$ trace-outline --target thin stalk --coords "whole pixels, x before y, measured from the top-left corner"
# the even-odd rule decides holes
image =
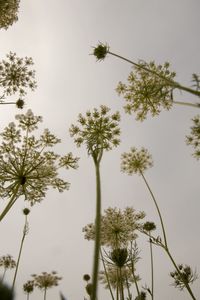
[[[12,292],[14,289],[15,283],[18,271],[19,264],[21,256],[23,246],[25,238],[25,237],[27,234],[28,223],[27,220],[27,216],[25,216],[25,223],[23,231],[23,233],[20,246],[18,257],[16,266],[15,271],[14,277],[12,285]]]
[[[158,206],[157,202],[153,193],[145,177],[141,171],[140,172],[140,173],[149,191],[151,195],[157,210],[160,220],[163,234],[164,240],[164,244],[166,248],[168,248],[166,234],[163,221],[160,210]]]
[[[122,56],[109,51],[107,53],[123,60],[130,63],[140,69],[142,69],[148,72],[157,76],[167,82],[171,87],[180,89],[197,96],[200,97],[200,91],[195,90],[187,87],[183,86],[176,82],[168,79],[166,77],[159,74],[158,73],[147,68],[146,67],[136,63]]]
[[[169,250],[169,249],[164,247],[165,250],[174,266],[176,270],[180,275],[182,278],[182,275],[172,256]],[[185,281],[183,281],[185,285],[185,286],[193,300],[197,300],[196,299],[191,289],[189,284],[184,282]]]
[[[44,292],[44,300],[46,300],[47,287],[46,289],[45,287]]]
[[[137,283],[137,279],[135,275],[134,267],[132,255],[132,241],[131,244],[131,269],[133,277],[134,282],[136,289],[138,297],[140,296],[140,293],[139,288]]]
[[[128,279],[126,274],[125,272],[125,277],[127,290],[128,292],[128,296],[127,300],[131,300],[132,299],[132,295],[131,295],[129,286]]]
[[[3,283],[4,278],[7,270],[7,268],[4,268],[4,270],[0,283]]]
[[[101,249],[100,247],[100,253],[102,261],[105,274],[108,286],[112,299],[113,300],[114,300],[114,297],[110,283],[110,282],[106,268],[106,267],[103,256]]]
[[[150,245],[150,249],[151,265],[151,296],[152,300],[154,300],[154,272],[153,257],[153,251],[152,246],[151,235],[149,239]]]
[[[0,221],[2,221],[2,220],[8,212],[18,198],[16,196],[20,186],[20,184],[17,184],[12,196],[9,202],[3,211],[0,215]]]
[[[119,279],[120,294],[120,300],[124,300],[124,293],[123,284],[122,275],[121,268],[119,268],[119,277],[120,281]]]
[[[200,103],[192,103],[188,102],[176,101],[173,100],[172,102],[175,104],[187,106],[190,106],[200,108]]]
[[[94,256],[93,267],[92,286],[92,295],[91,300],[96,300],[97,298],[98,277],[99,265],[100,242],[101,219],[101,190],[100,171],[100,163],[98,160],[94,160],[95,165],[96,181],[96,210],[95,229],[95,237]]]

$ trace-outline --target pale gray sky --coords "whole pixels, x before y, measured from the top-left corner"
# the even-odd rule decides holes
[[[71,183],[71,188],[63,194],[50,190],[42,203],[33,207],[29,220],[30,230],[25,243],[17,281],[16,300],[26,299],[21,287],[33,273],[56,270],[63,278],[59,287],[48,291],[48,300],[58,299],[58,293],[60,289],[69,300],[83,299],[86,295],[82,278],[83,274],[92,272],[93,243],[83,239],[82,227],[93,221],[95,206],[95,175],[93,165],[84,147],[77,149],[69,135],[68,130],[71,124],[76,122],[78,114],[103,104],[107,105],[114,111],[119,110],[122,116],[121,126],[122,132],[120,148],[104,154],[102,165],[102,194],[103,210],[109,206],[122,208],[129,206],[146,212],[148,220],[159,222],[154,206],[142,179],[136,175],[130,176],[120,173],[120,155],[132,146],[149,148],[154,160],[154,167],[147,172],[146,176],[157,198],[165,221],[170,247],[178,263],[185,263],[190,265],[200,273],[200,265],[199,219],[200,213],[199,189],[200,168],[199,163],[191,156],[192,148],[185,145],[185,135],[190,133],[191,119],[200,112],[197,109],[179,106],[154,118],[150,117],[142,123],[135,121],[134,116],[129,116],[123,113],[123,99],[116,94],[115,89],[120,80],[125,82],[131,68],[129,64],[110,56],[103,62],[96,62],[94,57],[90,55],[92,49],[99,41],[108,43],[112,51],[136,61],[139,59],[154,60],[158,63],[170,62],[172,70],[176,70],[178,82],[191,86],[191,73],[199,73],[200,67],[199,57],[200,49],[199,32],[200,4],[199,0],[127,0],[123,1],[117,0],[73,0],[41,1],[21,0],[19,21],[7,30],[0,30],[1,44],[0,60],[10,51],[16,52],[18,56],[31,56],[34,60],[38,87],[36,91],[28,93],[25,110],[31,108],[35,114],[42,115],[44,120],[42,128],[47,127],[63,141],[56,149],[61,154],[71,151],[81,158],[78,171],[63,171],[61,175]],[[0,255],[9,254],[17,257],[24,220],[21,211],[24,206],[24,201],[20,198],[0,225],[1,246]],[[172,279],[168,276],[173,267],[158,247],[155,251],[155,300],[189,300],[188,292],[180,292],[170,285]],[[138,265],[138,272],[142,278],[141,285],[150,284],[150,271],[148,245],[145,238],[140,238],[139,243],[142,259]],[[12,120],[19,111],[13,106],[2,106],[0,131]],[[193,286],[197,299],[200,294],[199,279]],[[109,293],[100,288],[100,299],[109,299]],[[42,299],[42,294],[37,291],[29,298],[35,300]],[[177,95],[177,99],[192,100],[190,94]],[[13,272],[7,272],[7,281],[12,282]]]

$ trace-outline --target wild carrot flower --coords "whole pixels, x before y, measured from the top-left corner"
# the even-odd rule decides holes
[[[14,269],[16,267],[16,263],[14,259],[13,259],[11,255],[6,255],[1,257],[0,258],[0,267],[3,267],[4,269],[4,271],[1,279],[0,282],[3,282],[6,272],[9,269]]]
[[[91,154],[93,158],[98,158],[100,154],[104,150],[111,150],[114,146],[118,146],[120,141],[118,138],[120,134],[120,130],[118,126],[118,122],[120,121],[120,117],[119,112],[117,112],[111,115],[107,115],[110,109],[107,106],[101,105],[100,110],[94,109],[93,112],[87,111],[85,116],[79,114],[78,122],[80,126],[72,125],[70,129],[70,136],[74,137],[74,141],[79,148],[82,144],[86,144],[87,149],[90,156]]]
[[[44,299],[46,299],[46,293],[47,289],[51,288],[55,286],[58,286],[59,281],[63,278],[61,277],[59,277],[55,271],[50,272],[52,273],[43,272],[39,275],[34,274],[32,275],[34,282],[34,286],[39,288],[40,289],[44,291]]]
[[[159,114],[162,107],[168,110],[170,109],[173,103],[171,98],[173,89],[170,84],[175,76],[175,73],[169,71],[169,63],[167,62],[163,65],[156,65],[154,61],[147,63],[143,61],[139,61],[138,66],[140,67],[133,66],[134,71],[131,71],[128,77],[128,85],[121,83],[120,81],[116,89],[116,90],[119,95],[122,95],[127,103],[124,107],[125,111],[130,114],[133,112],[137,113],[136,119],[142,121],[146,118],[148,112],[154,116]],[[144,70],[148,68],[148,71]]]
[[[105,214],[101,218],[101,245],[109,246],[114,249],[122,247],[126,245],[131,241],[137,237],[136,230],[140,226],[140,222],[145,216],[144,212],[136,213],[132,207],[126,207],[123,212],[121,209],[113,208],[109,208],[105,210]],[[87,225],[82,229],[85,234],[85,239],[90,240],[95,240],[95,225],[92,223]]]
[[[13,103],[11,102],[5,102],[5,98],[8,96],[14,95],[18,93],[18,99],[16,102],[17,108],[22,108],[24,104],[24,97],[27,93],[26,90],[30,88],[33,92],[36,87],[35,74],[35,70],[32,69],[33,62],[32,58],[28,57],[22,58],[17,57],[16,53],[11,52],[7,55],[7,59],[0,62],[0,86],[2,89],[2,94],[0,98],[0,104]]]
[[[16,115],[17,125],[13,122],[8,125],[1,134],[2,140],[0,147],[0,196],[3,198],[10,198],[9,202],[3,212],[0,216],[0,220],[4,217],[16,200],[23,195],[27,201],[29,201],[31,205],[41,201],[45,196],[47,190],[50,187],[56,188],[60,192],[61,192],[69,188],[69,183],[63,180],[58,177],[58,169],[61,167],[72,168],[76,169],[78,158],[73,158],[72,153],[69,153],[62,157],[49,149],[61,141],[47,129],[45,129],[38,139],[31,133],[38,127],[38,123],[42,122],[42,117],[34,115],[30,109],[24,114]]]
[[[191,127],[191,131],[190,135],[186,136],[186,143],[189,145],[193,146],[194,150],[193,156],[198,159],[200,159],[200,115],[196,115],[192,120],[193,122],[193,126]]]
[[[189,284],[194,282],[198,277],[196,273],[197,272],[193,272],[190,266],[186,265],[179,264],[178,266],[179,272],[176,269],[175,271],[170,273],[170,275],[174,280],[174,281],[173,285],[181,290],[182,290]]]
[[[99,43],[95,48],[94,46],[93,54],[97,59],[99,61],[104,60],[109,50],[109,46],[107,44]]]
[[[99,280],[104,286],[107,290],[109,288],[108,283],[108,278],[110,284],[113,289],[117,289],[118,284],[119,286],[119,280],[123,287],[129,287],[131,283],[134,283],[134,279],[133,278],[132,273],[129,267],[125,266],[121,268],[120,280],[119,277],[119,272],[118,267],[114,265],[109,265],[106,270],[107,274],[105,274],[105,271],[100,271],[99,274]],[[137,277],[137,280],[139,280],[139,277]]]
[[[18,13],[19,5],[20,0],[0,0],[0,28],[8,29],[8,27],[12,25],[12,24],[18,20],[17,13]]]
[[[92,156],[94,163],[95,167],[96,183],[96,206],[95,229],[95,235],[94,256],[93,265],[92,288],[92,294],[91,299],[96,300],[97,292],[98,273],[99,263],[100,241],[101,215],[101,191],[100,168],[100,164],[103,154],[104,150],[110,150],[114,147],[118,146],[120,141],[119,139],[120,131],[118,124],[120,120],[119,112],[109,115],[108,113],[110,109],[107,106],[101,105],[99,111],[95,108],[93,112],[87,111],[85,116],[79,113],[78,124],[80,126],[72,125],[70,129],[70,135],[74,137],[74,141],[79,148],[82,144],[86,144],[88,154]]]
[[[134,147],[132,147],[128,153],[123,153],[121,157],[121,168],[122,172],[129,174],[127,175],[131,175],[134,173],[138,173],[139,175],[149,168],[153,166],[152,156],[149,154],[147,149],[143,148],[140,150],[138,150]]]
[[[23,289],[24,291],[27,295],[27,300],[29,295],[29,294],[33,292],[34,290],[34,280],[29,280],[23,285]]]

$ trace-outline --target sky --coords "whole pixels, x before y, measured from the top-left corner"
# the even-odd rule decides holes
[[[16,300],[27,299],[21,287],[34,273],[39,274],[43,271],[50,272],[55,269],[63,278],[59,286],[48,291],[48,300],[59,299],[59,290],[70,300],[83,299],[86,295],[83,275],[92,271],[93,243],[85,240],[82,231],[83,227],[94,220],[95,210],[95,173],[93,163],[84,147],[77,148],[69,134],[69,127],[76,122],[79,113],[84,113],[102,104],[110,107],[112,112],[119,111],[121,115],[121,143],[119,147],[104,154],[101,166],[102,190],[102,208],[117,207],[122,209],[128,206],[134,207],[138,211],[145,211],[148,219],[158,224],[159,220],[153,203],[141,177],[135,175],[129,176],[120,172],[120,153],[127,152],[132,146],[147,148],[153,157],[154,166],[146,172],[146,177],[157,199],[165,222],[170,248],[178,263],[188,264],[199,273],[200,269],[199,215],[200,217],[199,184],[200,173],[199,162],[192,157],[193,149],[185,144],[185,136],[190,133],[191,119],[200,112],[197,108],[176,105],[169,111],[162,111],[159,116],[153,118],[149,116],[144,122],[135,121],[135,116],[125,114],[123,108],[124,100],[116,94],[115,89],[119,81],[125,82],[131,69],[131,65],[110,55],[102,62],[97,62],[94,56],[90,55],[98,42],[109,43],[110,50],[135,61],[141,59],[162,64],[166,61],[170,62],[172,70],[177,73],[176,80],[187,86],[191,86],[191,75],[195,73],[199,74],[200,64],[199,59],[200,47],[199,34],[200,2],[196,0],[175,0],[171,1],[157,0],[100,0],[72,0],[42,1],[20,0],[19,20],[7,30],[0,30],[1,47],[0,59],[4,59],[8,52],[16,52],[19,57],[33,57],[38,88],[33,92],[28,92],[27,99],[23,112],[30,108],[35,114],[44,117],[40,129],[47,128],[63,141],[54,150],[63,155],[71,151],[76,156],[80,157],[78,170],[62,171],[61,176],[71,183],[70,190],[61,194],[51,188],[43,201],[32,208],[29,220],[29,232],[25,241],[16,284]],[[23,199],[19,199],[1,223],[0,230],[1,241],[0,256],[10,254],[17,259],[24,221],[22,210],[25,206]],[[187,291],[181,292],[173,287],[169,274],[174,268],[161,249],[155,247],[155,300],[189,300]],[[145,237],[141,237],[137,240],[141,251],[137,271],[142,279],[140,285],[150,284],[149,246]],[[13,106],[1,106],[0,131],[21,112]],[[176,100],[197,101],[192,95],[178,92]],[[109,299],[109,293],[99,286],[99,299]],[[199,279],[192,285],[195,296],[200,295]],[[35,291],[29,299],[42,299],[41,291]],[[13,271],[8,271],[6,279],[8,283],[12,283]],[[0,209],[6,205],[2,199]]]

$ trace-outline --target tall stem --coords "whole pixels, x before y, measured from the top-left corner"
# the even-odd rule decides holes
[[[7,268],[4,268],[4,271],[2,277],[0,281],[0,283],[3,283],[4,278],[7,270]]]
[[[92,295],[91,300],[96,300],[97,298],[98,279],[99,263],[100,244],[100,240],[101,220],[101,191],[100,172],[100,162],[96,160],[94,160],[95,165],[96,181],[96,210],[95,229],[95,239],[94,254],[93,267],[92,286]]]
[[[47,287],[46,289],[45,287],[44,292],[44,300],[46,300]]]
[[[12,196],[9,202],[3,211],[0,215],[0,221],[2,221],[2,220],[8,212],[13,205],[17,199],[17,196],[16,196],[20,186],[20,184],[17,184],[14,191]]]
[[[146,179],[141,171],[140,172],[140,173],[149,191],[151,195],[157,210],[161,224],[163,234],[164,240],[164,244],[166,248],[168,248],[166,234],[163,221],[160,210],[158,206],[157,202],[153,193]]]
[[[28,224],[27,221],[27,217],[26,215],[24,229],[23,228],[23,233],[20,246],[18,257],[16,266],[15,271],[13,282],[12,287],[12,292],[14,289],[15,283],[18,271],[19,264],[21,256],[23,246],[25,238],[25,237],[27,234],[27,228]]]
[[[106,267],[103,256],[101,249],[100,247],[100,253],[102,261],[105,274],[108,285],[109,290],[112,298],[112,300],[114,300],[114,296],[112,290],[110,282],[106,268]]]
[[[176,101],[173,100],[174,105],[175,104],[187,106],[195,107],[200,108],[200,103],[192,103],[188,102]]]
[[[153,257],[153,253],[152,244],[151,235],[149,239],[150,245],[150,249],[151,265],[151,296],[152,300],[154,300],[154,272]]]
[[[179,274],[182,278],[183,277],[181,272],[180,271],[169,250],[169,249],[164,247],[165,250],[174,266],[176,270]],[[197,300],[196,299],[188,283],[185,282],[184,277],[183,280],[185,286],[193,300]]]
[[[177,88],[181,90],[183,90],[187,92],[197,96],[200,97],[200,91],[195,90],[181,85],[178,83],[172,80],[168,79],[164,76],[161,75],[156,72],[149,69],[142,65],[136,63],[122,56],[109,51],[107,53],[123,60],[130,63],[140,69],[142,69],[148,72],[157,76],[162,79],[167,83],[173,88]]]

